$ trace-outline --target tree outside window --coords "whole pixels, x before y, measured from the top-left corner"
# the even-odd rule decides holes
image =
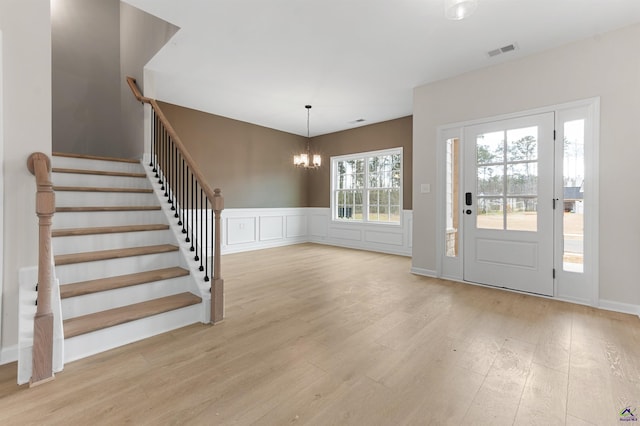
[[[332,158],[333,194],[333,216],[334,220],[359,222],[400,223],[402,204],[402,148],[397,149],[357,154]]]

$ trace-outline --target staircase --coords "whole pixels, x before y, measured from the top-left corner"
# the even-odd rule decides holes
[[[60,283],[65,344],[65,363],[70,361],[203,320],[203,302],[178,243],[175,232],[170,228],[167,214],[162,209],[156,192],[142,165],[136,161],[55,153],[52,159],[52,179],[56,196],[56,212],[53,219],[53,250],[56,276]]]

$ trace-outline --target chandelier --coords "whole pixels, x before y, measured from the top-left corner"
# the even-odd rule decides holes
[[[307,141],[306,152],[300,154],[294,155],[293,161],[295,166],[299,167],[308,168],[316,168],[320,167],[321,163],[321,156],[317,154],[311,155],[310,150],[310,134],[309,129],[310,109],[313,107],[310,105],[304,105],[307,110]]]
[[[448,19],[453,20],[462,20],[470,15],[476,10],[477,6],[477,0],[445,0],[445,14]]]

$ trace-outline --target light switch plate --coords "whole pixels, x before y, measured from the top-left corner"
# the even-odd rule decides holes
[[[423,193],[430,193],[431,187],[430,189],[430,184],[421,184],[420,189],[422,194]]]

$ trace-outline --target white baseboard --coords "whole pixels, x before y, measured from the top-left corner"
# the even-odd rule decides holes
[[[309,242],[306,238],[304,239],[296,238],[298,239],[283,239],[275,241],[267,241],[252,243],[230,246],[225,246],[222,250],[222,255],[249,251],[273,248]]]
[[[593,306],[592,302],[590,300],[583,298],[576,297],[564,295],[565,294],[559,294],[554,297],[554,299],[561,301],[580,305],[587,306]]]
[[[631,304],[620,302],[602,299],[600,299],[598,305],[600,309],[608,310],[617,312],[630,314],[640,316],[640,306],[638,305]]]
[[[7,347],[3,347],[0,351],[0,365],[8,364],[9,363],[18,361],[18,345],[17,344]]]
[[[593,306],[586,300],[560,296],[552,297],[523,292],[520,291],[497,287],[465,281],[459,278],[443,277],[439,277],[440,279],[458,282],[463,284],[479,286],[492,289],[528,295],[547,299],[551,299],[569,303],[577,304],[587,306]],[[636,315],[640,318],[640,306],[631,304],[601,299],[598,305],[593,307],[605,310],[622,313]],[[411,269],[411,273],[418,275],[437,278],[436,271],[421,268],[413,267]]]
[[[411,253],[407,253],[406,250],[396,250],[392,248],[386,247],[375,247],[370,245],[363,247],[362,245],[346,243],[342,242],[340,243],[333,241],[311,239],[307,242],[318,244],[345,248],[359,250],[369,251],[387,254],[403,256],[407,257],[411,257]]]

